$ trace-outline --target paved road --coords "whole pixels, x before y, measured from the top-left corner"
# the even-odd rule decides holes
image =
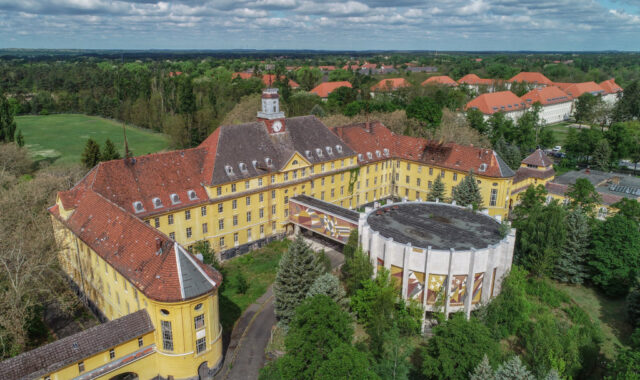
[[[276,324],[273,301],[273,290],[270,286],[266,293],[259,298],[256,302],[248,307],[241,317],[232,333],[229,346],[227,350],[223,367],[215,378],[217,380],[239,380],[258,379],[259,370],[265,365],[265,349],[270,340],[272,327]],[[305,239],[314,250],[323,249],[330,259],[334,269],[344,262],[344,256],[333,248],[322,245],[319,241]]]

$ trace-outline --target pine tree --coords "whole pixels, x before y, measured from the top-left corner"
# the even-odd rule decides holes
[[[544,380],[561,380],[561,379],[558,373],[555,369],[552,369],[546,376]]]
[[[461,181],[459,185],[454,187],[453,190],[452,199],[455,200],[457,205],[464,206],[472,205],[474,209],[484,209],[483,201],[477,181],[471,170],[468,175]]]
[[[358,247],[352,257],[346,257],[345,262],[341,268],[341,272],[349,295],[353,295],[358,289],[362,288],[362,283],[373,276],[373,266],[368,256],[363,251],[361,247]]]
[[[346,293],[339,281],[339,279],[330,273],[326,273],[316,278],[308,291],[306,297],[309,298],[319,294],[327,295],[345,310],[349,306],[349,300],[346,296]]]
[[[98,143],[93,139],[89,138],[86,143],[84,151],[82,155],[82,163],[88,168],[92,168],[100,162],[101,155],[100,152],[100,147]]]
[[[521,361],[518,356],[514,356],[514,357],[505,362],[496,370],[495,375],[495,380],[535,380],[535,378],[532,374]]]
[[[567,231],[563,246],[560,251],[553,275],[554,278],[562,282],[576,284],[582,284],[586,276],[586,268],[584,264],[587,253],[587,246],[589,242],[589,231],[588,218],[579,207],[567,214],[565,224]]]
[[[444,202],[445,200],[445,185],[442,181],[440,176],[437,176],[433,184],[431,189],[428,193],[427,197],[427,201],[434,202],[438,199],[439,201]]]
[[[25,143],[24,137],[22,134],[21,130],[18,130],[17,134],[16,135],[16,142],[19,147],[24,147]]]
[[[629,320],[632,326],[640,328],[640,284],[631,290],[627,297],[627,312]]]
[[[14,141],[16,127],[16,123],[8,101],[5,97],[0,95],[0,142],[10,142]]]
[[[101,155],[101,161],[108,161],[118,159],[122,158],[120,156],[120,155],[112,141],[108,138],[105,143],[105,145]]]
[[[476,367],[469,377],[470,380],[495,380],[494,371],[492,368],[488,359],[487,355],[485,354],[482,360]]]
[[[295,309],[305,298],[309,289],[317,277],[322,273],[322,269],[317,261],[316,256],[307,243],[299,235],[290,246],[280,261],[274,285],[274,292],[275,298],[274,302],[276,318],[286,327],[295,314]]]

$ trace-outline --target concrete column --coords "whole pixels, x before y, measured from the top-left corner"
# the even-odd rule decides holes
[[[393,238],[388,238],[385,243],[385,244],[384,267],[390,271],[391,271],[391,263],[392,249],[394,245],[395,242],[394,242]]]
[[[495,258],[497,251],[495,243],[489,247],[489,251],[484,270],[483,285],[482,294],[481,298],[482,302],[486,304],[490,300],[491,284],[492,280],[493,270],[496,264],[495,262]]]
[[[412,250],[412,246],[410,242],[404,247],[403,258],[403,265],[402,288],[402,298],[407,299],[408,288],[409,266],[409,261]]]
[[[453,261],[452,259],[456,249],[450,248],[450,252],[449,259],[447,276],[446,280],[445,295],[445,302],[444,307],[445,319],[448,319],[449,309],[450,303],[452,276],[452,267]]]
[[[370,249],[372,248],[370,245],[369,255],[370,261],[373,267],[373,272],[374,278],[377,274],[377,262],[379,247],[376,247],[376,249]],[[375,231],[374,235],[378,246],[380,243],[379,238],[380,240],[379,233]],[[372,237],[372,243],[374,238],[374,237]],[[383,254],[384,256],[384,252],[383,250]]]
[[[468,276],[467,277],[466,292],[466,296],[464,304],[465,310],[466,319],[470,319],[470,316],[472,304],[474,283],[474,267],[476,254],[476,250],[473,248],[471,248],[470,255]]]
[[[422,301],[423,309],[426,310],[427,304],[427,296],[429,281],[429,265],[428,265],[432,248],[431,246],[428,246],[426,251],[425,252],[424,274],[425,275],[424,282],[423,299]]]

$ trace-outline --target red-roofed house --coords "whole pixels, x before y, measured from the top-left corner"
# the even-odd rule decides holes
[[[540,115],[542,123],[549,124],[556,123],[567,120],[571,115],[573,103],[573,98],[557,87],[555,86],[545,86],[547,87],[537,88],[530,91],[521,97],[528,107],[538,102],[542,106]]]
[[[481,78],[475,74],[468,74],[457,80],[458,84],[465,85],[477,93],[482,92],[495,92],[496,81],[492,79],[487,79]]]
[[[515,121],[522,115],[527,106],[524,100],[521,99],[510,91],[502,91],[500,92],[488,93],[482,94],[469,102],[465,105],[465,110],[474,109],[479,109],[484,115],[486,121],[493,113],[502,112],[508,117]]]
[[[588,82],[576,83],[570,85],[564,90],[567,94],[575,99],[579,98],[582,94],[589,93],[595,96],[601,95],[601,96],[605,95],[605,90],[600,86],[596,83],[592,81]]]
[[[623,89],[616,83],[614,78],[604,81],[599,84],[605,91],[605,95],[603,96],[603,100],[610,104],[614,103],[621,97],[623,93]]]
[[[316,94],[322,98],[323,100],[327,100],[330,93],[341,87],[347,87],[352,88],[351,82],[345,81],[337,81],[335,82],[326,82],[322,83],[311,90],[310,92]]]
[[[262,79],[263,83],[267,86],[272,86],[275,81],[276,83],[276,78],[274,74],[263,74]],[[297,89],[300,87],[298,83],[290,79],[289,80],[289,86],[293,89]]]
[[[236,72],[232,74],[232,79],[238,78],[243,79],[249,79],[253,77],[253,73],[245,72]]]
[[[533,85],[537,88],[539,88],[553,84],[554,83],[541,73],[537,72],[521,72],[508,80],[508,83],[523,82],[528,84]]]
[[[174,77],[182,75],[183,73],[179,71],[175,71],[177,72],[171,72],[169,73],[169,77]]]
[[[421,83],[422,86],[429,85],[445,85],[453,87],[457,87],[458,83],[448,76],[434,76],[427,79]]]
[[[371,87],[372,95],[376,92],[386,92],[398,90],[400,88],[409,87],[412,85],[403,78],[387,78],[389,79],[384,79],[379,82],[375,85]]]

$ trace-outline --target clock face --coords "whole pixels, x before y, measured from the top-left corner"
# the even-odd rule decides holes
[[[282,122],[280,121],[275,121],[272,126],[272,130],[275,132],[280,132],[282,128]]]

